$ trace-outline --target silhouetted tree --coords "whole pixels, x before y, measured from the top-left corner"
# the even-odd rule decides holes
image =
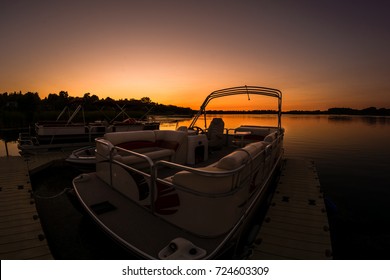
[[[148,104],[152,103],[152,100],[148,97],[142,97],[141,100],[142,103],[147,103]]]
[[[41,100],[37,92],[34,93],[30,92],[25,93],[27,94],[21,95],[20,95],[17,101],[18,103],[18,108],[23,111],[28,112],[33,112],[35,111],[39,108]]]

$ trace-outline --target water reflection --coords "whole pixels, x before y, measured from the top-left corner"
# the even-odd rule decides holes
[[[328,120],[330,121],[337,122],[347,122],[352,121],[352,117],[348,116],[335,116],[331,115],[333,116],[328,116]]]
[[[388,117],[376,117],[364,116],[366,117],[361,117],[362,121],[370,125],[390,125],[390,118]]]
[[[22,132],[18,129],[6,129],[2,128],[1,130],[0,128],[0,156],[6,156],[8,151],[8,156],[19,156],[19,151],[17,147],[17,143],[16,141],[18,137],[19,132]]]
[[[328,117],[328,121],[333,122],[360,122],[369,125],[390,125],[390,117],[378,116],[356,116],[336,115],[331,115],[329,116]]]
[[[8,151],[8,156],[20,156],[19,150],[17,146],[17,142],[16,141],[6,142],[4,140],[0,140],[0,157],[2,156],[6,156]]]

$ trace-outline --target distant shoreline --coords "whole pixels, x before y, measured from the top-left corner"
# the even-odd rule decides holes
[[[373,107],[368,108],[364,109],[358,110],[360,109],[342,108],[332,108],[323,111],[319,110],[297,110],[283,111],[282,114],[309,115],[347,115],[370,116],[390,116],[390,109],[383,108],[379,109]],[[222,110],[209,110],[208,113],[211,114],[276,114],[278,111],[270,110],[250,110],[246,111]]]
[[[38,121],[55,121],[60,111],[52,110],[54,111],[34,112],[12,110],[10,111],[5,110],[0,113],[0,129],[4,132],[7,130],[13,130],[14,128],[25,129],[32,125]],[[346,108],[332,108],[324,111],[318,110],[311,111],[309,110],[297,110],[283,111],[282,115],[332,115],[336,116],[340,115],[347,116],[362,116],[385,117],[390,116],[390,109],[383,108],[379,109],[372,107],[371,108],[363,109],[362,110]],[[271,110],[248,110],[244,111],[234,110],[208,110],[207,114],[277,114],[277,111]],[[168,111],[160,110],[160,111],[150,115],[150,117],[157,116],[164,116],[167,118],[173,118],[170,116],[181,117],[186,116],[186,118],[191,118],[197,113],[196,109],[191,111],[186,114],[179,115],[171,109]],[[84,121],[88,122],[93,122],[102,118],[101,111],[92,110],[92,111],[85,112],[85,117]],[[83,121],[81,118],[75,118],[75,121]],[[104,115],[107,117],[110,112],[108,112]]]
[[[53,121],[61,119],[69,120],[71,114],[77,114],[72,116],[72,121],[77,122],[91,122],[99,120],[104,120],[110,122],[124,120],[128,118],[141,119],[145,119],[151,116],[168,116],[177,115],[192,117],[198,110],[172,105],[166,105],[153,102],[148,97],[144,97],[139,100],[135,99],[117,101],[109,98],[101,99],[97,96],[86,93],[83,98],[77,98],[69,96],[67,92],[61,92],[58,94],[50,94],[47,98],[41,99],[38,94],[29,92],[25,94],[19,93],[6,93],[0,94],[0,128],[28,127],[39,121]],[[364,109],[343,108],[332,108],[323,111],[319,110],[293,110],[281,112],[282,114],[299,115],[348,115],[371,116],[390,116],[390,109],[384,108],[369,107]],[[275,110],[208,110],[208,114],[278,114]],[[78,109],[82,108],[81,112],[75,110],[78,104]]]

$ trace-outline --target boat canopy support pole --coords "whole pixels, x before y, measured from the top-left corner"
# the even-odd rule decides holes
[[[200,109],[195,116],[188,128],[194,128],[195,124],[201,115],[204,114],[205,122],[205,127],[207,127],[206,118],[206,108],[210,101],[217,98],[236,95],[244,94],[248,96],[253,95],[260,95],[265,96],[274,97],[278,99],[278,125],[281,129],[281,118],[282,92],[279,90],[271,88],[254,86],[242,86],[238,87],[233,87],[215,91],[208,95],[201,106]]]
[[[68,108],[67,106],[65,107],[64,108],[59,115],[56,120],[57,121],[58,121]]]
[[[81,108],[82,110],[82,106],[80,104],[73,113],[67,122],[67,125],[70,123],[80,110]],[[84,118],[84,113],[83,116]],[[84,121],[85,123],[85,118]]]

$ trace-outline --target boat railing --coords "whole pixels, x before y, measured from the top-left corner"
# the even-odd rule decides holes
[[[157,161],[155,164],[155,171],[157,172],[164,167],[171,167],[179,170],[173,177],[168,177],[161,179],[156,174],[157,186],[161,183],[166,185],[170,189],[174,189],[178,196],[180,203],[178,206],[178,212],[173,216],[166,216],[170,221],[196,234],[213,236],[235,229],[241,224],[250,213],[249,208],[252,210],[259,198],[264,199],[266,187],[270,181],[270,174],[276,168],[273,166],[279,162],[278,152],[265,149],[258,151],[251,149],[238,148],[238,151],[248,153],[247,159],[237,168],[228,170],[218,169],[213,165],[208,169],[188,167],[165,161]],[[203,223],[203,217],[207,217],[215,222],[206,226]],[[175,177],[180,173],[180,179],[175,180]],[[234,181],[230,181],[231,177],[235,177]],[[232,210],[239,209],[239,211]]]
[[[231,195],[231,193],[242,187],[245,182],[248,183],[253,184],[256,176],[259,174],[267,174],[266,170],[270,168],[270,164],[277,159],[273,158],[278,156],[274,154],[276,147],[284,137],[282,135],[278,135],[274,141],[268,144],[259,152],[252,154],[243,148],[238,148],[234,151],[242,151],[248,153],[248,159],[241,165],[238,168],[226,170],[222,169],[206,168],[208,167],[200,168],[192,167],[179,164],[163,160],[160,160],[154,163],[154,178],[159,182],[176,188],[186,192],[205,197],[219,197]],[[228,192],[221,193],[217,194],[200,191],[176,184],[170,179],[160,177],[158,173],[164,167],[178,170],[175,174],[181,171],[185,171],[205,177],[214,178],[219,178],[231,176],[232,178],[232,186]]]
[[[155,184],[156,181],[154,175],[155,173],[153,169],[154,168],[154,164],[151,158],[143,154],[139,153],[126,149],[116,146],[109,146],[109,144],[101,139],[98,138],[94,140],[98,143],[96,144],[104,145],[108,149],[109,155],[108,160],[109,158],[109,175],[110,185],[113,186],[113,164],[119,165],[126,170],[132,171],[145,177],[150,178],[150,187],[151,207],[151,211],[154,211]],[[131,155],[135,157],[140,158],[146,162],[147,167],[141,170],[140,169],[127,164],[115,159],[115,155],[119,153]],[[96,153],[103,157],[107,157],[108,156],[100,153],[98,148]],[[149,170],[149,173],[144,171]]]
[[[155,208],[154,204],[155,198],[156,181],[155,179],[154,164],[151,158],[143,154],[139,153],[129,150],[116,146],[113,147],[118,151],[121,151],[142,159],[148,164],[149,174],[131,166],[114,159],[113,160],[114,149],[111,149],[110,154],[110,168],[112,168],[112,162],[114,162],[119,165],[128,170],[130,170],[139,174],[145,177],[149,177],[150,179],[150,204],[151,210],[153,213]],[[110,170],[110,172],[111,180],[112,182],[112,170]]]
[[[227,196],[238,187],[237,184],[239,177],[240,171],[246,167],[243,165],[238,168],[231,170],[226,170],[216,171],[199,169],[163,160],[161,160],[154,162],[151,158],[146,155],[116,146],[111,147],[109,156],[110,162],[110,184],[113,185],[113,179],[112,164],[116,164],[126,169],[141,175],[149,179],[150,193],[150,209],[153,213],[155,209],[156,189],[157,180],[166,184],[171,185],[171,183],[163,179],[158,179],[158,172],[162,167],[171,168],[181,171],[187,171],[207,177],[224,177],[231,176],[234,183],[232,189],[228,192],[217,195],[219,196]],[[115,155],[119,152],[140,158],[141,158],[147,163],[147,167],[141,169],[127,164],[115,159]],[[181,190],[198,196],[209,197],[215,197],[216,195],[197,191],[181,186],[175,185],[175,187]],[[105,142],[99,142],[105,145],[107,145]]]
[[[209,197],[223,196],[228,195],[237,188],[239,187],[238,184],[240,177],[239,177],[241,172],[245,167],[245,165],[241,165],[241,166],[235,169],[229,170],[210,170],[192,167],[187,166],[167,161],[163,160],[160,160],[154,163],[154,169],[156,181],[158,181],[168,185],[175,186],[175,188],[200,196]],[[229,192],[222,193],[217,195],[198,191],[178,185],[174,184],[170,181],[163,179],[159,178],[158,173],[162,166],[163,167],[179,170],[176,172],[184,171],[188,171],[188,172],[206,177],[219,178],[232,176],[232,183],[233,181],[232,187]]]
[[[243,187],[248,186],[254,182],[256,174],[265,174],[269,166],[267,165],[273,161],[270,157],[274,147],[280,140],[280,136],[254,156],[250,155],[245,163],[234,169],[227,170],[221,169],[217,170],[212,168],[199,168],[187,166],[164,160],[159,160],[154,162],[151,158],[146,155],[130,150],[116,146],[110,145],[102,139],[95,139],[98,144],[105,145],[109,153],[105,155],[101,154],[99,155],[109,159],[109,176],[110,184],[113,185],[113,164],[118,165],[126,170],[137,173],[145,178],[149,185],[150,205],[150,211],[155,212],[155,207],[157,184],[159,183],[176,188],[176,189],[199,197],[210,198],[229,196]],[[167,176],[161,175],[168,169],[173,169],[178,170],[174,174],[184,171],[204,177],[205,181],[208,178],[216,178],[231,177],[231,185],[223,192],[216,193],[204,191],[178,184],[173,181],[171,176]],[[121,156],[130,155],[142,159],[143,164],[142,168],[123,162],[116,157],[119,153]],[[241,148],[236,150],[245,150]]]

